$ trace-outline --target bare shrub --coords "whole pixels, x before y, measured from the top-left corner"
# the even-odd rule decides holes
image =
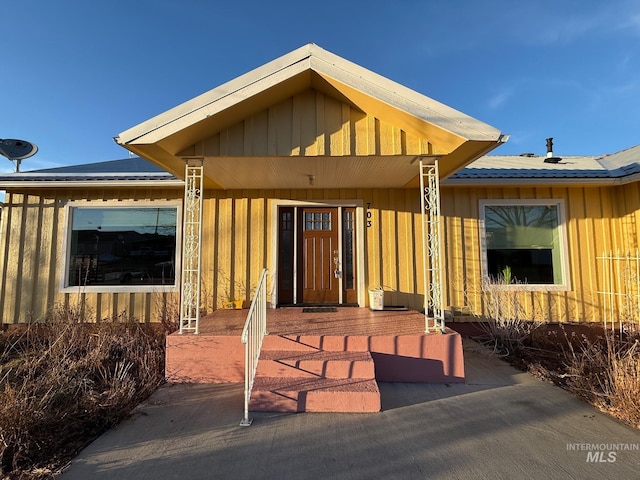
[[[155,318],[157,318],[165,334],[173,333],[179,329],[180,313],[180,295],[172,292],[154,292],[153,297],[154,312]]]
[[[485,320],[482,324],[492,343],[494,351],[506,355],[513,353],[516,349],[521,348],[523,343],[541,323],[528,319],[525,306],[523,302],[524,285],[514,280],[511,276],[510,269],[506,268],[497,278],[486,278],[482,286],[482,299],[485,311]]]
[[[612,330],[605,330],[603,337],[595,340],[584,338],[577,349],[570,344],[566,353],[567,373],[562,375],[568,378],[568,389],[603,410],[608,412],[635,427],[640,429],[640,358],[640,337],[636,334],[621,338]]]
[[[0,473],[11,478],[43,478],[43,471],[53,471],[90,441],[125,417],[141,401],[146,398],[164,381],[164,334],[159,328],[132,322],[107,321],[95,324],[83,323],[75,320],[75,314],[71,312],[71,320],[55,321],[12,329],[0,335]]]

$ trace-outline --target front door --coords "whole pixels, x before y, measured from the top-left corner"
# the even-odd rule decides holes
[[[318,303],[322,304],[339,302],[339,274],[335,274],[341,264],[338,237],[337,208],[302,208],[301,212],[302,218],[301,224],[302,228],[302,235],[301,264],[303,273],[302,278],[302,303]]]
[[[357,305],[355,238],[355,207],[329,207],[283,206],[278,209],[278,256],[277,287],[278,305],[330,304]]]

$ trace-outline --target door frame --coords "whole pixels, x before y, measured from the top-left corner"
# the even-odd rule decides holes
[[[364,307],[366,295],[365,280],[365,242],[364,237],[365,233],[364,224],[364,202],[360,200],[332,200],[316,201],[294,200],[272,200],[270,216],[271,251],[269,262],[269,269],[272,274],[271,307],[275,308],[278,304],[278,255],[279,229],[278,212],[280,207],[338,208],[339,227],[338,240],[341,255],[343,254],[342,237],[342,217],[343,207],[355,208],[355,231],[356,237],[354,247],[354,255],[356,262],[356,275],[357,303],[359,307]],[[294,285],[299,273],[297,264],[298,250],[297,242],[296,242],[294,257]],[[344,279],[340,278],[339,301],[342,305],[344,292],[343,283]],[[294,286],[294,302],[297,302],[297,288]],[[297,230],[297,221],[294,226]]]

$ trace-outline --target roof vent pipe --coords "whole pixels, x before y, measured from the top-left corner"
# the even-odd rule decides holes
[[[547,155],[545,159],[544,158],[544,163],[548,163],[555,164],[559,163],[562,159],[561,157],[557,157],[553,155],[553,138],[548,138],[546,139],[547,149]]]

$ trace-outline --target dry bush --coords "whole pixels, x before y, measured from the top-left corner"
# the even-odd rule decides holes
[[[636,334],[620,336],[609,330],[604,330],[604,336],[596,340],[584,338],[577,349],[570,343],[565,355],[567,373],[562,375],[568,378],[567,385],[568,389],[601,409],[610,413],[636,428],[640,428],[640,335]]]
[[[125,417],[138,403],[146,398],[164,381],[164,333],[158,328],[133,322],[106,321],[94,325],[75,321],[75,312],[70,312],[72,319],[32,325],[0,333],[0,473],[11,478],[43,478],[60,466],[90,441]]]
[[[159,322],[165,334],[171,334],[179,329],[180,315],[180,308],[181,310],[179,293],[159,292],[155,292],[153,298],[154,316]]]
[[[522,347],[523,343],[540,324],[528,318],[522,297],[524,290],[523,286],[512,279],[509,270],[505,269],[503,273],[496,278],[487,279],[483,282],[482,291],[482,297],[485,313],[485,320],[482,324],[491,342],[494,351],[507,356]]]
[[[633,344],[625,344],[612,350],[609,354],[610,366],[607,370],[603,389],[608,398],[606,406],[629,423],[640,429],[640,359],[639,342],[637,338]]]

